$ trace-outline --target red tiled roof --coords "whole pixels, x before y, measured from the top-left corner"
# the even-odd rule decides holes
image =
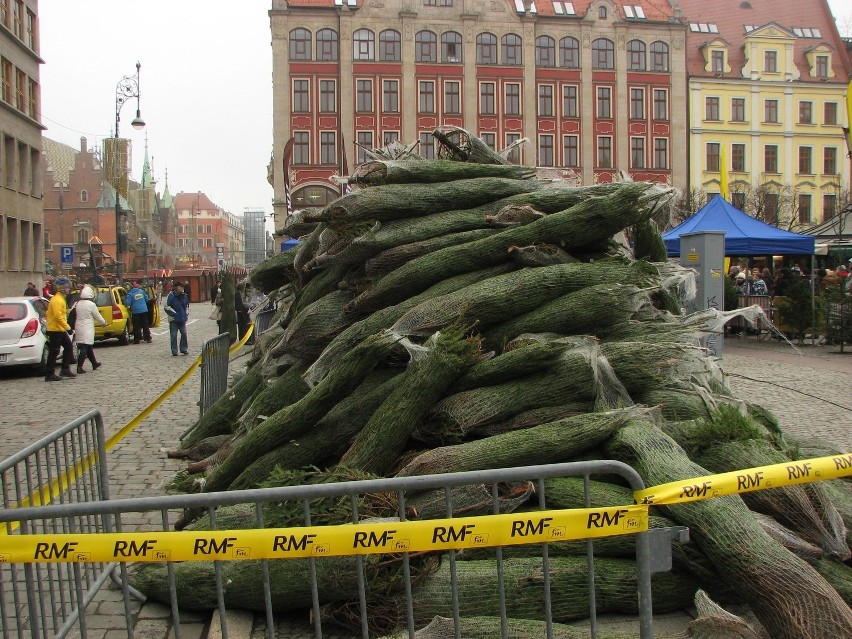
[[[641,7],[645,16],[644,21],[667,21],[674,14],[668,0],[620,0],[616,2],[620,7],[619,13],[621,18],[627,18],[623,6]],[[535,5],[539,16],[553,16],[563,19],[564,15],[559,15],[554,9],[552,0],[536,0]],[[576,16],[581,18],[586,15],[593,0],[573,0],[572,4]],[[515,12],[515,0],[508,0],[511,12]],[[643,19],[636,19],[635,22],[642,23]]]
[[[708,76],[714,75],[704,70],[704,58],[700,49],[701,45],[714,39],[723,39],[728,45],[728,62],[732,72],[726,77],[741,77],[740,71],[746,62],[743,47],[746,35],[745,26],[760,27],[772,22],[792,33],[793,28],[818,28],[822,38],[809,38],[797,37],[794,49],[794,61],[801,74],[800,81],[819,81],[809,75],[805,51],[822,43],[829,45],[833,51],[832,59],[833,81],[846,83],[850,71],[849,60],[844,43],[840,38],[826,0],[676,0],[682,11],[682,19],[687,25],[687,71],[689,75]],[[718,26],[718,33],[695,33],[688,28],[689,23],[712,23]]]
[[[320,8],[331,8],[336,7],[335,0],[287,0],[288,6],[295,7]],[[348,7],[352,9],[356,7]],[[345,3],[348,0],[344,0]]]
[[[203,193],[190,192],[190,193],[181,192],[173,196],[174,207],[176,211],[189,210],[205,210],[211,212],[217,211],[219,207],[209,199],[207,195]]]

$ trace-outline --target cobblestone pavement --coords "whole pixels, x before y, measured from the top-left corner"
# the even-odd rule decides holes
[[[0,369],[0,399],[4,408],[0,417],[0,459],[7,457],[94,407],[102,412],[108,437],[121,428],[175,381],[193,361],[190,357],[170,356],[167,325],[154,330],[154,344],[120,346],[111,341],[95,347],[104,367],[71,380],[47,384],[41,378]],[[843,356],[836,346],[805,346],[796,351],[788,345],[753,337],[728,338],[720,365],[739,394],[774,411],[786,433],[802,441],[821,440],[845,451],[852,451],[852,394],[848,393],[852,370],[852,348]],[[198,418],[199,372],[108,454],[111,497],[116,498],[163,494],[165,484],[183,465],[183,461],[166,459],[164,450],[178,445],[180,435]],[[104,588],[87,614],[90,639],[119,639],[126,636],[120,592],[112,585]],[[135,638],[139,639],[165,639],[174,635],[168,610],[159,604],[133,605]],[[197,356],[204,341],[216,335],[215,322],[206,319],[206,304],[193,306],[204,319],[190,319],[189,331],[191,356]],[[210,624],[211,615],[186,614],[181,617],[181,639],[197,639],[216,636],[216,623]],[[314,634],[306,616],[279,618],[275,633],[277,637],[307,639]],[[658,636],[672,636],[684,630],[691,617],[685,612],[655,618]],[[159,513],[125,518],[124,530],[161,528]],[[602,618],[600,628],[634,631],[638,626],[635,617]],[[263,622],[260,616],[238,636],[264,637]],[[231,373],[240,369],[247,359],[243,355],[231,360]],[[328,633],[324,636],[343,637],[349,633]],[[245,618],[238,626],[246,628]]]

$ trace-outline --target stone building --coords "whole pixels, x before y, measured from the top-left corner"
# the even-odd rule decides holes
[[[0,0],[0,72],[2,76],[2,89],[0,93],[0,214],[0,295],[21,295],[29,282],[42,282],[44,268],[42,196],[42,138],[40,80],[39,29],[37,0]]]
[[[638,179],[668,182],[680,188],[687,187],[685,26],[668,2],[593,0],[560,1],[498,0],[273,0],[270,12],[273,60],[273,173],[275,228],[283,226],[287,213],[282,155],[288,140],[294,139],[290,174],[293,208],[324,205],[340,193],[332,178],[362,160],[363,148],[380,147],[392,141],[420,142],[420,152],[428,157],[434,152],[430,134],[439,125],[457,125],[477,134],[498,151],[523,137],[530,141],[511,160],[536,166],[560,168],[578,176],[583,184],[612,180],[620,170]]]

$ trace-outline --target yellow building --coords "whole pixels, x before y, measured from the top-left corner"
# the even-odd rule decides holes
[[[737,0],[671,0],[681,8],[687,27],[687,45],[690,196],[698,203],[718,192],[726,169],[730,202],[756,218],[796,231],[833,218],[849,200],[850,168],[843,128],[847,125],[846,92],[850,71],[850,62],[825,0],[805,0],[795,3],[754,0],[750,3]]]

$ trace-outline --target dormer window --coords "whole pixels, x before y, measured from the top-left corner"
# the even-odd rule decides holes
[[[764,52],[764,72],[771,73],[778,73],[777,58],[777,51],[772,50],[768,50]]]
[[[602,20],[606,20],[608,15],[606,7],[601,6],[600,8],[599,6],[599,19]]]
[[[815,57],[815,73],[816,77],[823,78],[828,78],[829,58],[825,55],[820,55]]]
[[[809,66],[809,76],[824,81],[834,77],[831,55],[833,49],[825,43],[820,43],[818,45],[805,50],[805,56]]]
[[[715,73],[723,73],[725,68],[725,51],[716,50],[711,52],[711,71]]]

